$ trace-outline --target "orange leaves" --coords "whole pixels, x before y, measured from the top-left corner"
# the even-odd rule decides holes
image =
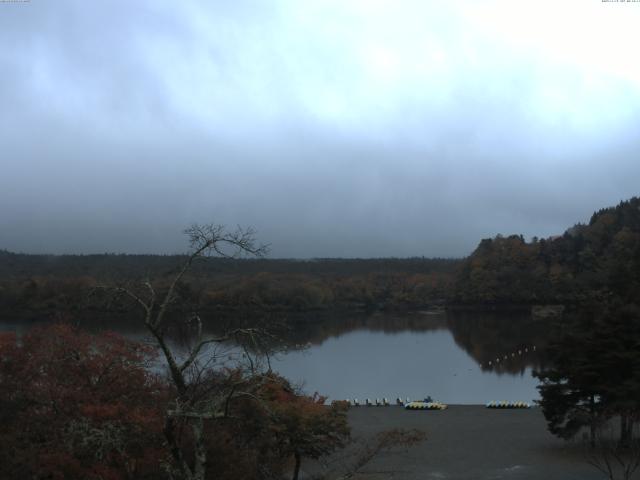
[[[2,351],[2,349],[7,347],[8,346],[15,346],[17,341],[17,337],[15,333],[16,332],[0,332],[0,354]]]

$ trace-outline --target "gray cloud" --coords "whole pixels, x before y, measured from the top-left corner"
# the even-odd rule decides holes
[[[608,4],[575,4],[585,15],[562,29],[559,20],[544,20],[551,4],[541,2],[522,15],[503,1],[471,3],[357,1],[327,2],[180,2],[32,2],[0,5],[0,163],[0,248],[32,252],[180,252],[186,245],[179,231],[193,221],[254,225],[277,256],[466,256],[481,238],[503,233],[545,236],[558,233],[577,221],[586,221],[593,210],[636,194],[640,169],[636,129],[640,104],[640,71],[630,60],[639,35],[632,27],[640,12],[632,3],[613,11]],[[607,51],[591,34],[595,26],[619,45]],[[545,37],[526,27],[526,20],[547,21]],[[561,8],[555,15],[568,17],[574,10]]]

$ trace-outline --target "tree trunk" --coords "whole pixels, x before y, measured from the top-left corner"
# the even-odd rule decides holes
[[[185,480],[189,480],[193,477],[190,468],[185,460],[175,435],[175,422],[169,415],[165,419],[165,425],[163,431],[169,447],[170,451],[179,470],[181,479]]]
[[[298,480],[299,472],[301,464],[301,456],[300,454],[297,450],[294,454],[295,461],[295,465],[294,469],[293,478],[292,480]]]
[[[192,430],[194,437],[195,461],[193,479],[196,480],[205,480],[207,458],[207,454],[204,435],[204,422],[202,418],[197,418],[192,420]]]
[[[626,448],[631,445],[632,423],[630,416],[626,412],[622,412],[620,416],[620,435],[619,446],[622,448]]]
[[[595,396],[591,394],[590,401],[590,444],[591,448],[595,448],[596,442],[597,426],[597,422],[595,406]]]

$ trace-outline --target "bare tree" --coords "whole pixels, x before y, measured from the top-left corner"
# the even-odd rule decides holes
[[[312,476],[313,480],[346,480],[359,477],[370,464],[381,455],[387,453],[399,450],[407,449],[426,440],[426,432],[416,429],[391,429],[379,432],[370,439],[356,439],[352,441],[350,449],[340,455],[327,458],[323,464],[323,472]],[[375,472],[376,474],[394,475],[402,472],[395,471]]]
[[[252,357],[256,350],[244,349],[244,358],[248,360],[249,376],[238,373],[222,377],[210,368],[217,355],[210,348],[232,342],[238,345],[248,345],[259,346],[263,332],[253,328],[232,328],[219,335],[206,337],[203,333],[202,319],[197,311],[190,312],[185,322],[194,330],[194,339],[185,352],[179,355],[168,342],[168,326],[167,317],[171,306],[181,301],[179,286],[195,262],[200,258],[213,255],[229,258],[244,256],[263,257],[267,252],[268,246],[256,244],[255,230],[238,228],[233,231],[227,230],[223,225],[206,225],[194,225],[184,231],[189,239],[191,249],[184,262],[164,289],[157,288],[149,278],[137,284],[132,284],[101,287],[120,296],[128,297],[140,308],[144,325],[153,338],[166,362],[171,382],[175,390],[175,397],[165,417],[164,434],[175,465],[169,469],[171,477],[186,480],[205,480],[207,465],[207,453],[204,428],[204,420],[227,417],[230,402],[234,397],[253,395],[260,383],[256,381],[257,365]],[[190,429],[193,445],[193,458],[187,459],[179,436],[184,425]]]
[[[594,440],[585,445],[585,458],[588,463],[605,475],[608,480],[630,480],[633,476],[640,466],[640,440],[633,437],[633,432],[631,432],[630,439],[624,443],[619,442],[616,438],[616,434],[609,424],[598,428]]]

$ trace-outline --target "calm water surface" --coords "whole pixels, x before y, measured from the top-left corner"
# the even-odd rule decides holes
[[[393,400],[397,397],[416,399],[429,395],[436,399],[447,403],[468,404],[486,403],[491,400],[517,400],[530,401],[538,397],[536,389],[537,382],[531,375],[531,366],[515,374],[483,371],[477,361],[456,344],[451,331],[441,330],[421,332],[409,331],[390,333],[363,329],[328,339],[303,351],[280,355],[274,363],[274,368],[292,381],[303,383],[307,392],[317,391],[327,395],[332,399],[359,398],[362,402],[365,398],[386,397]]]
[[[533,320],[529,315],[464,312],[430,315],[417,313],[404,315],[349,316],[301,324],[290,331],[287,341],[291,347],[271,360],[273,368],[309,393],[318,392],[332,399],[372,399],[386,397],[393,401],[397,397],[419,399],[429,395],[435,399],[449,404],[479,404],[493,400],[528,401],[538,398],[537,381],[530,373],[542,364],[539,353],[546,329],[544,322]],[[137,341],[146,337],[144,330],[130,326],[112,328]],[[0,330],[24,330],[25,323],[0,322]]]

